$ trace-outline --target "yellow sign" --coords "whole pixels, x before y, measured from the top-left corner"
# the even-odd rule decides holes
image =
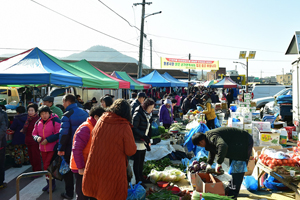
[[[250,59],[254,59],[255,57],[256,51],[250,51],[249,54],[248,58]]]
[[[161,68],[185,69],[202,70],[219,70],[219,61],[215,61],[199,60],[178,59],[176,58],[165,58],[161,57]]]
[[[247,51],[240,51],[239,58],[240,59],[245,59],[246,57],[246,55]]]
[[[270,141],[272,139],[270,134],[261,134],[261,140],[265,142]]]

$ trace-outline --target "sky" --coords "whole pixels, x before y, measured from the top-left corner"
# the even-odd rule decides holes
[[[161,11],[161,14],[150,16],[145,19],[144,31],[147,36],[144,40],[143,63],[150,66],[150,47],[149,42],[152,38],[153,48],[153,68],[160,68],[160,57],[175,58],[188,58],[189,52],[192,60],[219,60],[220,66],[230,70],[237,68],[240,74],[246,74],[242,64],[234,64],[233,60],[244,63],[247,61],[239,58],[239,51],[256,51],[255,59],[249,60],[249,76],[264,77],[290,72],[292,62],[298,57],[294,55],[284,55],[295,32],[300,30],[298,12],[300,1],[296,0],[283,1],[279,0],[254,0],[250,1],[232,0],[153,0],[151,5],[145,5],[145,15]],[[63,57],[86,50],[92,46],[101,45],[113,48],[138,60],[139,54],[140,31],[131,26],[141,27],[141,5],[133,6],[133,3],[141,3],[141,0],[28,0],[0,0],[0,55],[7,54],[17,54],[34,47],[38,47],[56,57]],[[68,16],[69,20],[61,15]],[[114,11],[108,9],[106,5]]]

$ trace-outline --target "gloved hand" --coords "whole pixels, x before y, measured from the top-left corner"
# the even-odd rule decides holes
[[[215,169],[216,173],[220,173],[222,169],[222,165],[221,164],[217,164]]]
[[[207,164],[206,171],[208,171],[212,169],[211,165],[209,164]]]
[[[143,139],[148,145],[150,142],[150,138],[148,136],[144,136]]]

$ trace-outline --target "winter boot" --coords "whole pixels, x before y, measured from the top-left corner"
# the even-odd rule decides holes
[[[49,188],[49,180],[47,179],[46,178],[47,184],[42,190],[43,191],[47,191]]]
[[[52,179],[52,191],[53,193],[56,187],[56,184],[55,179]],[[48,194],[49,192],[50,186],[47,190]]]

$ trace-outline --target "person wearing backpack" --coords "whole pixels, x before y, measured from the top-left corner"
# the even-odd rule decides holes
[[[39,113],[40,119],[36,122],[32,135],[35,141],[39,143],[39,147],[41,155],[42,155],[43,167],[44,170],[47,170],[48,166],[49,166],[51,161],[54,154],[54,147],[58,141],[57,142],[57,136],[55,136],[59,133],[60,125],[60,121],[59,117],[55,114],[52,114],[52,112],[48,106],[44,105],[39,108]],[[44,191],[48,191],[49,193],[49,178],[46,174],[46,178],[47,184],[42,190]],[[52,179],[52,192],[54,191],[56,186],[55,181],[55,179]],[[54,142],[52,138],[56,138]]]

